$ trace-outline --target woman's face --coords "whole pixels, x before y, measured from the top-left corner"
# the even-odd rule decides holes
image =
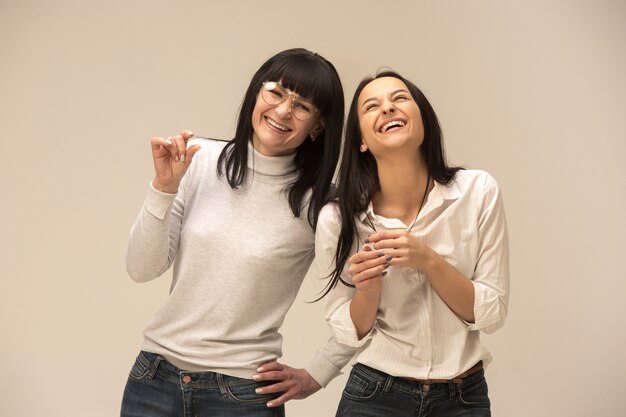
[[[281,103],[277,105],[268,104],[262,97],[260,90],[257,96],[252,116],[253,135],[252,140],[256,150],[266,156],[280,156],[294,153],[299,146],[311,136],[316,137],[323,131],[324,123],[320,113],[315,113],[309,120],[300,120],[294,117],[292,110],[293,99],[300,96],[286,89],[290,95]]]
[[[374,80],[365,86],[358,98],[358,113],[362,142],[360,150],[364,152],[370,150],[376,158],[383,156],[391,151],[398,150],[417,155],[417,152],[423,141],[424,135],[423,123],[418,105],[413,99],[406,85],[402,80],[392,77],[382,77]]]

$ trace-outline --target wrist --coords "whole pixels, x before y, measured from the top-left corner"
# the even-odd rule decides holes
[[[381,286],[368,286],[364,288],[362,287],[356,287],[354,297],[361,300],[361,302],[374,303],[378,304],[380,299],[381,291]]]
[[[163,193],[172,194],[176,194],[178,191],[178,186],[166,185],[161,184],[156,178],[152,180],[152,186],[158,191]]]
[[[422,268],[420,268],[424,273],[428,275],[432,275],[436,270],[440,268],[442,262],[446,261],[435,251],[429,248]]]

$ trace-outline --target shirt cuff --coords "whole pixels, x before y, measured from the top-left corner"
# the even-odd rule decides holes
[[[163,220],[170,209],[176,196],[176,194],[165,193],[158,190],[152,185],[152,182],[150,182],[150,188],[146,197],[144,204],[144,206],[148,212],[158,219]]]
[[[358,348],[362,346],[371,339],[376,323],[372,326],[372,330],[360,340],[358,338],[357,331],[350,313],[350,300],[336,310],[332,315],[329,320],[332,333],[338,343],[352,347]]]
[[[481,330],[487,333],[491,333],[502,326],[506,312],[506,307],[497,293],[481,285],[475,285],[474,312],[475,323],[470,323],[465,321],[470,331],[476,331]]]
[[[305,369],[324,389],[330,381],[342,373],[340,369],[336,368],[334,364],[325,357],[322,353],[318,351],[313,358],[305,368]]]

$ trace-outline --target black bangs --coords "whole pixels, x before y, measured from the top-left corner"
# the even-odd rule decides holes
[[[313,102],[320,110],[324,114],[331,108],[330,101],[337,95],[333,88],[333,76],[326,66],[322,66],[317,59],[313,59],[309,56],[302,55],[297,57],[290,57],[292,59],[275,62],[268,70],[265,76],[265,81],[273,81],[280,82],[284,87]]]

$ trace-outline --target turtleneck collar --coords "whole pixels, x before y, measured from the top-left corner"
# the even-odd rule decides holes
[[[254,148],[251,142],[248,142],[248,157],[247,166],[256,173],[273,176],[283,176],[294,172],[295,166],[295,152],[289,155],[272,157],[263,155]]]

